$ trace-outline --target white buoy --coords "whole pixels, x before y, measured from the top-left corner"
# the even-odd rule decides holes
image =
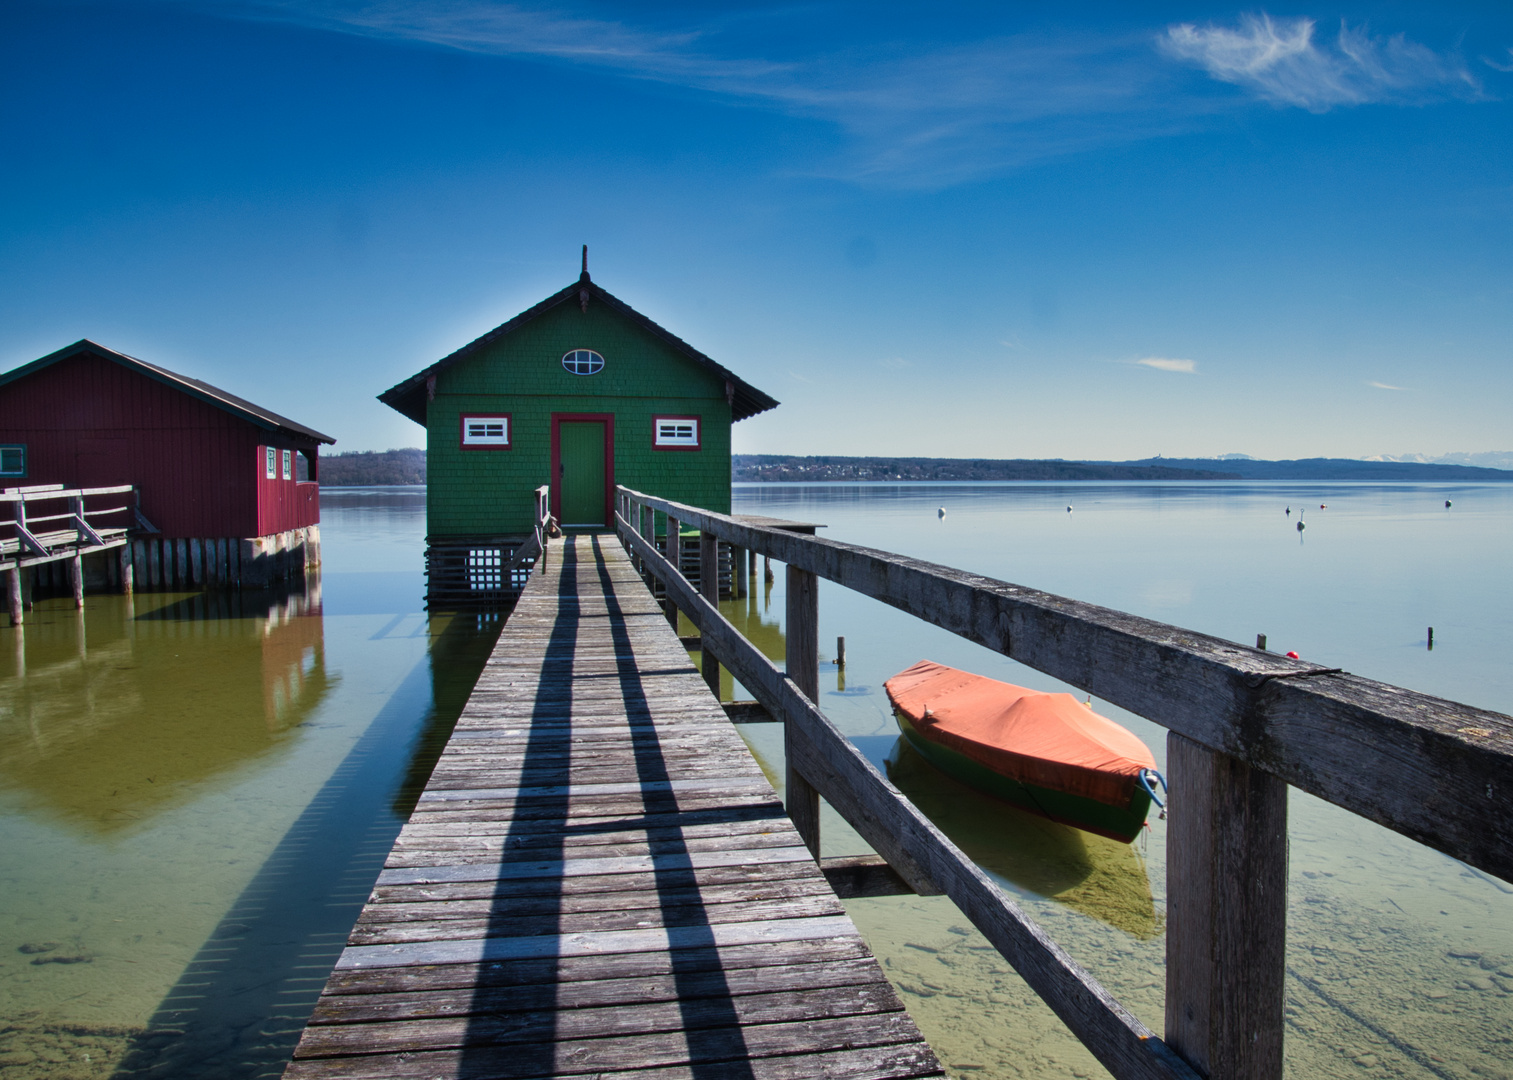
[[[946,508],[942,507],[938,509],[938,518],[943,519],[946,515]]]

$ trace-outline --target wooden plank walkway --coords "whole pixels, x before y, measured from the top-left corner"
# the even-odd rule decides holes
[[[942,1076],[939,1065],[789,821],[775,793],[708,689],[615,538],[574,535],[551,543],[505,628],[427,788],[386,864],[285,1073],[286,1080],[344,1077],[383,1078],[621,1076],[650,1080],[795,1080]]]

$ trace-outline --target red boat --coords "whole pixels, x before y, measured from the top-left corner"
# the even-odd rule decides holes
[[[1153,798],[1160,804],[1153,785],[1163,783],[1150,750],[1136,735],[1066,693],[1043,693],[923,660],[884,683],[901,730],[912,746],[936,767],[962,781],[1050,819],[1129,843],[1139,833]]]

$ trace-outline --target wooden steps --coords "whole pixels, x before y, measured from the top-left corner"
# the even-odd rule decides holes
[[[942,1076],[941,1069],[799,837],[765,778],[614,538],[578,535],[555,541],[529,581],[409,823],[401,833],[284,1076],[290,1080],[336,1077],[457,1077],[632,1076],[646,1080],[681,1078],[892,1078]]]

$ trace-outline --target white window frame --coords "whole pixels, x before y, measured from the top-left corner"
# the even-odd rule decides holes
[[[277,453],[276,448],[268,445],[265,449],[265,479],[277,479]]]
[[[282,479],[287,481],[293,479],[293,452],[287,448],[282,451]]]
[[[461,446],[465,449],[509,449],[512,445],[512,423],[510,414],[491,414],[487,415],[463,415],[460,419],[460,434]],[[490,432],[489,428],[499,428]],[[485,429],[479,432],[479,428]]]
[[[697,450],[701,448],[701,418],[682,416],[657,416],[653,422],[653,449],[668,449]]]

